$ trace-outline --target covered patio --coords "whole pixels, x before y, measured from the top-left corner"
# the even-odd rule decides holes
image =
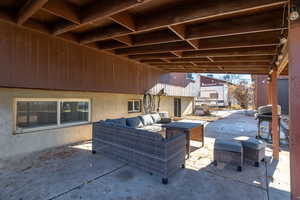
[[[300,106],[298,97],[300,96],[300,38],[299,0],[231,0],[206,1],[184,0],[103,0],[99,1],[91,0],[6,0],[0,2],[0,35],[1,61],[0,86],[6,88],[15,88],[89,92],[126,93],[143,94],[157,83],[162,75],[171,72],[204,73],[269,74],[269,102],[272,106],[272,133],[273,143],[269,153],[273,160],[279,161],[284,152],[279,145],[277,98],[277,76],[289,74],[290,137],[289,146],[290,155],[291,199],[296,200],[300,195],[300,156],[300,135],[298,122]],[[185,187],[178,195],[168,193],[177,197],[192,194],[196,197],[208,191],[210,195],[216,195],[221,191],[226,191],[230,195],[235,195],[233,191],[242,191],[267,199],[270,191],[266,188],[255,190],[258,186],[252,183],[237,184],[224,190],[222,184],[212,190],[207,189],[203,181],[212,175],[208,169],[189,187]],[[92,175],[88,180],[92,184],[102,177],[116,188],[120,187],[118,180],[126,181],[132,177],[126,171],[127,166],[116,162],[116,171],[122,168],[126,172],[121,172],[114,177],[108,176],[115,171],[100,169],[101,173]],[[74,187],[67,187],[59,192],[42,191],[40,198],[45,196],[49,199],[79,198],[82,184],[75,183]],[[191,184],[195,171],[180,178],[183,182],[174,182],[170,187],[178,187]],[[212,185],[228,181],[227,187],[232,183],[233,174],[230,179],[219,175],[210,180]],[[111,187],[101,187],[102,193],[110,193]],[[131,184],[137,187],[142,180],[136,178]],[[162,200],[165,188],[159,188]],[[241,195],[227,197],[240,200]],[[86,191],[100,189],[100,187],[92,187]],[[151,188],[151,183],[145,183],[145,187]],[[189,189],[197,187],[196,193]],[[134,195],[128,199],[140,198]],[[52,184],[57,184],[54,179]]]
[[[137,169],[126,164],[106,157],[100,154],[91,155],[91,142],[86,142],[33,154],[21,160],[17,159],[7,162],[4,166],[0,166],[1,180],[0,198],[8,200],[13,199],[105,199],[179,199],[204,200],[208,199],[217,200],[225,199],[238,200],[242,199],[281,200],[290,198],[289,165],[289,152],[284,148],[280,153],[280,162],[272,159],[272,150],[269,145],[266,151],[267,161],[258,168],[251,165],[246,165],[242,173],[238,173],[228,166],[222,165],[216,167],[212,165],[213,145],[215,139],[230,139],[240,136],[255,137],[256,123],[253,117],[245,115],[244,111],[222,111],[216,114],[222,119],[212,122],[206,123],[205,130],[205,147],[200,148],[202,144],[193,140],[191,158],[187,160],[186,169],[172,176],[168,185],[161,185],[158,177]]]

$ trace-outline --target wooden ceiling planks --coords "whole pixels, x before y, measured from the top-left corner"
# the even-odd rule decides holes
[[[188,66],[196,67],[200,65],[207,67],[200,70],[211,70],[206,66],[215,66],[216,70],[225,71],[222,66],[230,66],[235,68],[240,67],[240,71],[244,72],[263,71],[253,67],[254,63],[263,63],[267,68],[273,65],[272,60],[277,53],[276,48],[280,46],[280,39],[286,31],[287,26],[284,9],[287,5],[288,0],[234,0],[230,1],[222,0],[216,2],[208,0],[201,1],[191,0],[178,0],[167,3],[154,0],[100,0],[96,2],[88,0],[53,0],[49,1],[43,0],[27,0],[21,5],[6,5],[6,7],[0,7],[0,20],[21,25],[27,28],[68,40],[74,43],[96,49],[101,50],[141,62],[157,67],[159,63],[172,66],[179,66],[184,63]],[[50,19],[60,18],[50,23],[42,20],[40,15],[34,14],[42,11],[48,13]],[[19,7],[18,12],[10,12],[14,7]],[[172,71],[176,69],[164,67],[164,70]],[[222,67],[214,65],[220,62]],[[244,68],[238,64],[245,64]]]

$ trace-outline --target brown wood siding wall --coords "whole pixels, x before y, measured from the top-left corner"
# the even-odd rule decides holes
[[[11,87],[64,90],[109,92],[142,94],[157,83],[161,75],[163,75],[162,71],[156,70],[147,66],[115,56],[100,52],[59,39],[34,32],[12,25],[0,22],[0,87]]]
[[[253,76],[254,84],[254,95],[255,107],[258,108],[260,106],[268,104],[267,95],[267,76],[265,75],[255,75]]]

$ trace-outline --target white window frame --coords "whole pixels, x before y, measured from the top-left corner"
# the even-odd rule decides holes
[[[89,99],[75,98],[14,98],[13,111],[14,115],[13,124],[13,129],[15,134],[19,134],[43,130],[47,130],[52,129],[61,128],[78,125],[82,125],[91,123],[91,100]],[[57,103],[57,124],[55,125],[44,126],[31,128],[18,128],[17,130],[17,102],[21,102],[20,101],[47,101],[56,101]],[[61,107],[60,106],[62,102],[87,102],[88,104],[88,121],[77,122],[73,122],[61,124],[60,117],[61,113],[60,111]]]
[[[127,110],[128,108],[128,104],[129,102],[133,102],[133,110],[129,111],[128,109],[128,113],[140,113],[142,109],[142,104],[141,106],[142,102],[140,99],[130,99],[129,101],[128,99],[127,106]],[[139,101],[140,107],[140,109],[139,110],[135,110],[135,101]]]

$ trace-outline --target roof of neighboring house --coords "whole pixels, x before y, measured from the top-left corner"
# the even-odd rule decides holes
[[[195,77],[195,79],[193,79],[189,78],[188,73],[168,73],[164,75],[163,75],[158,83],[148,91],[152,94],[157,94],[163,89],[164,92],[166,96],[179,96],[194,97],[198,96],[200,88],[200,81],[198,81],[199,77]]]
[[[206,86],[220,86],[225,84],[234,85],[236,84],[231,83],[231,82],[215,78],[211,77],[207,77],[207,76],[200,75],[200,85],[205,87]]]

